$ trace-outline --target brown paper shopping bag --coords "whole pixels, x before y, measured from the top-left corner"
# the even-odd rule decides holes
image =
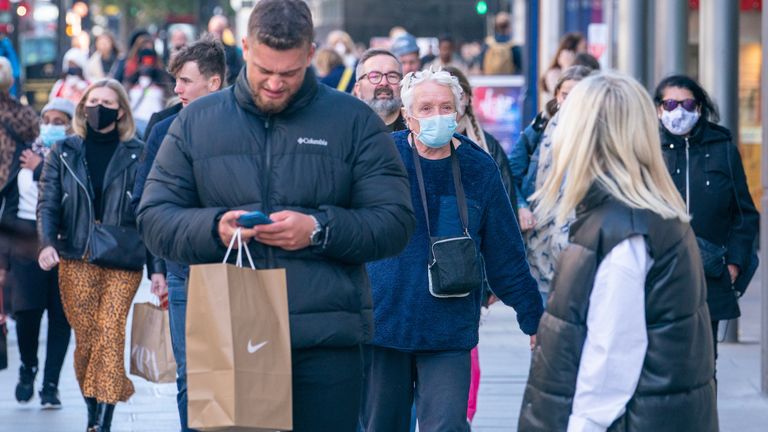
[[[169,322],[169,315],[168,311],[150,303],[139,303],[134,306],[131,334],[130,369],[130,373],[155,383],[171,383],[176,381],[176,364],[172,349]]]
[[[191,265],[188,292],[186,335],[188,398],[188,422],[190,427],[203,431],[224,430],[292,430],[292,399],[291,352],[289,328],[286,275],[284,270],[257,270],[224,264]],[[237,264],[243,264],[240,255]]]

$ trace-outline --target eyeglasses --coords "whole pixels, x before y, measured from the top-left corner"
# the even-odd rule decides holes
[[[402,75],[398,72],[389,72],[385,74],[381,72],[376,71],[372,71],[360,76],[359,80],[366,78],[370,83],[375,85],[380,84],[384,76],[386,76],[386,80],[388,84],[397,84],[402,80]]]
[[[682,106],[685,110],[691,112],[695,111],[698,105],[695,99],[687,99],[680,101],[672,99],[662,100],[662,106],[665,111],[671,111],[675,110],[678,106]]]

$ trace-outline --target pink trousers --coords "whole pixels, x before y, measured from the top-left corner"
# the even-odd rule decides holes
[[[477,408],[477,404],[480,382],[481,374],[478,350],[477,346],[471,350],[471,377],[467,413],[467,419],[471,422],[476,414]]]

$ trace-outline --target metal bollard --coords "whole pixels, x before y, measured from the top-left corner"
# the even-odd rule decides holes
[[[721,326],[724,325],[726,326],[723,342],[728,343],[738,343],[739,322],[738,318],[735,319],[721,322]]]

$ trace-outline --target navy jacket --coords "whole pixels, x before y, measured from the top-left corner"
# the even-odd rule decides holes
[[[138,169],[136,175],[136,179],[133,190],[133,196],[132,205],[137,208],[143,194],[145,182],[161,144],[174,120],[178,115],[180,109],[151,126],[147,139],[144,152]],[[159,273],[166,274],[170,272],[182,278],[186,278],[188,269],[184,266],[180,264],[172,262],[167,262],[161,258],[154,256],[148,252],[147,261],[147,275],[149,278],[152,274]],[[153,118],[158,114],[156,113]]]
[[[539,147],[548,119],[541,112],[524,130],[518,140],[513,146],[509,157],[509,161],[512,172],[512,178],[515,184],[516,202],[517,208],[527,208],[529,204],[527,200],[535,191],[536,174],[538,169]]]

